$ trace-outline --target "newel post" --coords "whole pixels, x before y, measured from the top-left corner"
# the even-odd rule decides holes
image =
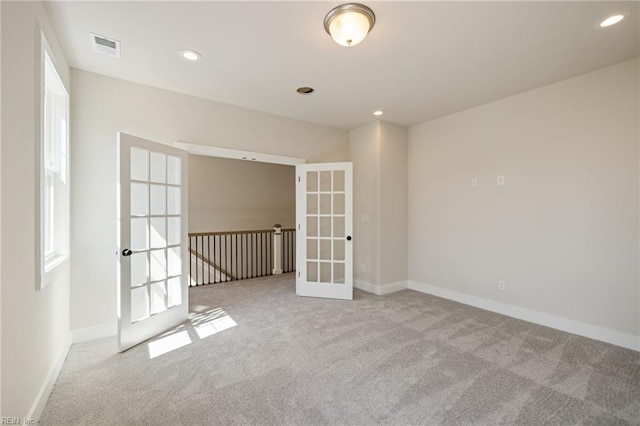
[[[278,275],[283,273],[282,266],[282,225],[276,223],[274,226],[273,251],[273,275]]]

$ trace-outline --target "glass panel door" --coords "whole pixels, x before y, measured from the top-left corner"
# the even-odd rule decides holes
[[[351,163],[327,163],[325,164],[310,164],[297,166],[297,181],[298,262],[297,293],[304,296],[352,299],[352,247],[351,243],[352,215],[352,184]]]
[[[119,226],[120,253],[119,272],[119,347],[121,351],[137,344],[187,319],[188,304],[187,295],[187,268],[183,261],[186,257],[186,195],[187,157],[185,151],[120,133],[119,138],[120,161],[119,166],[120,209]]]

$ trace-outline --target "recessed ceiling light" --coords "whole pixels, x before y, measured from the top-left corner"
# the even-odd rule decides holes
[[[383,111],[379,110],[377,110],[373,112],[373,115],[378,116],[380,116],[384,114]]]
[[[618,13],[611,15],[608,16],[600,21],[599,20],[598,26],[602,28],[604,28],[612,26],[620,22],[629,16],[629,12],[621,12],[623,13]]]
[[[179,52],[182,57],[187,60],[192,61],[197,61],[201,59],[201,55],[197,52],[192,50],[183,50]]]
[[[310,94],[314,92],[314,89],[311,87],[300,87],[297,89],[297,93],[304,95],[306,95]]]

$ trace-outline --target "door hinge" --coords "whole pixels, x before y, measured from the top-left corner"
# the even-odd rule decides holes
[[[298,230],[301,230],[301,226],[299,223],[298,228]]]
[[[298,182],[301,182],[301,178],[302,177],[298,176]]]
[[[298,271],[298,277],[302,276],[300,275],[300,271]]]

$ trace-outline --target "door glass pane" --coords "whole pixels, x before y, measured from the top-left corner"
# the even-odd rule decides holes
[[[336,238],[343,238],[346,236],[345,233],[345,217],[334,217],[333,220],[334,227],[333,232],[333,237]]]
[[[167,161],[167,183],[171,184],[180,185],[181,183],[181,159],[178,157],[168,156]]]
[[[311,259],[313,260],[318,259],[318,240],[316,239],[307,239],[307,259]]]
[[[339,240],[333,240],[333,245],[334,249],[333,258],[335,260],[344,261],[345,259],[345,241],[341,239]]]
[[[140,183],[131,183],[131,201],[130,199],[131,215],[134,216],[143,216],[148,215],[148,185]]]
[[[331,237],[331,217],[320,217],[320,236],[323,237]]]
[[[310,282],[317,282],[318,280],[318,263],[316,262],[307,262],[307,281]]]
[[[131,218],[131,224],[130,249],[134,251],[144,250],[148,249],[149,240],[148,225],[148,218]]]
[[[151,218],[151,248],[163,248],[167,246],[166,237],[166,221],[164,217],[160,218]]]
[[[150,154],[150,182],[166,183],[166,155],[162,153],[152,152]]]
[[[331,195],[329,194],[320,194],[320,214],[331,214]]]
[[[151,193],[150,196],[150,205],[151,203],[150,213],[153,215],[164,215],[166,211],[165,208],[166,203],[165,196],[165,185],[151,185],[150,188]]]
[[[132,322],[138,321],[143,319],[149,317],[149,304],[148,285],[143,287],[137,288],[132,289],[131,294],[131,314]]]
[[[331,240],[320,240],[320,259],[323,260],[331,260]]]
[[[331,273],[331,263],[327,262],[321,262],[320,265],[320,281],[318,282],[327,283],[331,283],[332,278]]]
[[[181,247],[172,247],[168,249],[168,276],[177,276],[181,275],[182,271],[181,251]]]
[[[131,156],[130,163],[130,175],[132,180],[148,181],[148,151],[143,149],[132,147],[130,152]]]
[[[342,169],[338,171],[334,171],[333,174],[333,190],[334,192],[339,191],[345,191],[345,173]]]
[[[337,262],[333,264],[333,282],[336,283],[344,284],[345,282],[345,265],[346,264]]]
[[[181,278],[177,276],[176,278],[172,278],[168,280],[168,308],[182,303]]]
[[[313,171],[315,172],[307,172],[307,192],[317,192],[318,190],[318,176],[317,172]]]
[[[318,195],[316,194],[307,194],[307,214],[317,214],[318,212]]]
[[[345,194],[334,194],[333,197],[334,202],[333,207],[333,213],[336,214],[345,214]]]
[[[166,291],[165,286],[167,282],[163,281],[158,283],[154,283],[150,285],[150,297],[151,295],[150,304],[150,313],[154,314],[162,312],[166,310],[166,305],[165,301]]]
[[[181,217],[171,217],[167,219],[168,221],[168,245],[174,245],[181,244]]]
[[[168,208],[167,214],[174,215],[181,214],[181,187],[167,187],[167,210]]]
[[[330,171],[321,171],[320,174],[320,191],[331,191],[331,176],[332,172]]]
[[[167,275],[167,263],[165,251],[164,249],[160,250],[154,250],[150,252],[150,271],[151,281],[157,281],[166,279]]]
[[[131,286],[134,287],[142,285],[148,282],[149,271],[148,252],[143,252],[139,253],[134,253],[129,257],[131,262]]]
[[[318,218],[315,216],[308,216],[307,219],[307,236],[314,237],[318,236]]]

